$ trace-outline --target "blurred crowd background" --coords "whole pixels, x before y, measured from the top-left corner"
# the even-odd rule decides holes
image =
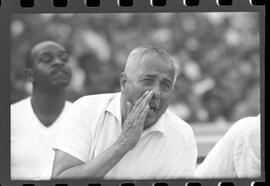
[[[134,48],[141,45],[151,45],[164,48],[180,66],[181,72],[176,85],[170,108],[179,116],[190,123],[211,122],[223,121],[228,122],[234,121],[245,116],[258,114],[260,109],[260,56],[259,31],[260,25],[258,13],[226,13],[215,13],[106,13],[84,14],[14,14],[11,18],[11,104],[31,94],[31,83],[26,81],[24,71],[25,54],[32,45],[42,40],[52,40],[62,43],[68,50],[70,54],[70,64],[73,69],[73,77],[67,93],[67,98],[72,101],[84,95],[119,91],[119,73],[123,70],[129,52]]]
[[[214,145],[224,134],[233,122],[246,116],[257,115],[260,111],[260,19],[257,13],[212,12],[212,13],[108,13],[82,14],[15,14],[11,16],[11,104],[31,94],[31,83],[27,82],[24,74],[25,64],[25,54],[36,42],[47,40],[54,40],[64,45],[70,53],[70,63],[73,71],[73,75],[71,83],[67,90],[67,98],[73,101],[84,95],[119,91],[119,73],[123,70],[129,52],[136,47],[142,45],[152,45],[165,49],[180,66],[181,72],[176,83],[174,94],[169,108],[192,126],[194,131],[198,146],[200,162]]]

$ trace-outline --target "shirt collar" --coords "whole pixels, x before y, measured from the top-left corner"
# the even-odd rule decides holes
[[[166,136],[166,130],[165,126],[164,126],[166,122],[168,122],[167,118],[166,120],[167,115],[167,111],[166,110],[156,123],[151,126],[151,127],[146,129],[142,134],[142,136],[144,136],[150,133],[152,133],[157,132]]]
[[[109,103],[105,110],[109,112],[115,116],[121,125],[122,122],[121,109],[120,98],[121,100],[121,93],[117,93],[112,99]],[[149,128],[144,131],[143,130],[142,136],[144,136],[150,133],[158,132],[164,135],[166,135],[166,132],[164,124],[167,122],[166,116],[167,118],[167,111],[164,112],[164,113],[159,119],[156,123]]]
[[[109,112],[115,116],[121,125],[122,121],[121,112],[121,108],[120,103],[121,93],[116,93],[116,94],[110,101],[108,105],[105,110]]]

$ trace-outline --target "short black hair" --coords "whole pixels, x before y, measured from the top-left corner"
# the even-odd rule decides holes
[[[53,40],[47,39],[49,40],[40,40],[34,43],[29,49],[26,53],[25,58],[25,64],[26,68],[33,68],[34,61],[33,56],[33,49],[37,47],[35,46],[37,46],[45,42],[53,42],[58,44],[62,46],[63,46],[63,45]]]

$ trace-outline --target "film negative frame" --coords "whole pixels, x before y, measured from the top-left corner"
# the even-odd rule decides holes
[[[0,81],[3,86],[1,92],[1,118],[0,141],[1,152],[0,165],[0,186],[19,185],[90,185],[122,185],[172,185],[223,185],[223,183],[238,185],[257,185],[266,182],[267,169],[267,165],[269,154],[264,150],[269,148],[269,139],[267,139],[266,131],[269,131],[269,127],[265,125],[265,71],[267,66],[266,62],[269,54],[266,54],[269,49],[269,45],[266,39],[269,39],[269,31],[265,25],[266,6],[265,3],[259,4],[252,4],[253,0],[232,0],[231,5],[227,5],[221,6],[218,0],[206,0],[194,1],[190,5],[188,0],[167,0],[159,2],[152,0],[135,0],[131,1],[109,0],[100,0],[99,6],[94,5],[88,7],[85,0],[66,0],[67,4],[59,4],[60,7],[54,7],[53,0],[34,0],[23,5],[27,7],[21,7],[23,1],[17,0],[0,0],[0,46],[1,50],[0,55],[1,63],[0,72],[1,76]],[[77,180],[62,180],[40,181],[11,181],[10,178],[10,115],[10,99],[6,99],[10,97],[10,19],[11,14],[16,13],[125,13],[127,12],[131,13],[156,12],[242,12],[258,12],[260,17],[260,48],[261,92],[261,136],[261,163],[262,177],[254,179],[193,179],[159,180],[91,180],[87,179]]]

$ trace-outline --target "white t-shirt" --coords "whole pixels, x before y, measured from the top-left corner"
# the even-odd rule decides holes
[[[53,161],[54,157],[54,152],[52,146],[55,140],[57,132],[62,124],[62,120],[67,111],[71,104],[70,102],[66,102],[63,111],[52,125],[48,127],[44,126],[39,120],[35,114],[32,107],[30,97],[13,104],[10,108],[11,120],[11,180],[43,180],[50,179],[52,168]]]
[[[201,165],[197,168],[195,172],[195,176],[199,178],[246,178],[259,177],[261,174],[261,165],[260,142],[260,115],[256,117],[247,117],[240,120],[235,123],[228,131],[224,136],[214,147],[209,153]]]
[[[167,110],[162,116],[156,124],[144,131],[136,146],[131,150],[106,174],[105,179],[142,179],[175,178],[192,177],[195,169],[197,156],[197,148],[193,132],[190,126],[185,122]],[[86,163],[92,160],[98,156],[114,143],[120,135],[122,130],[120,104],[121,93],[114,93],[112,94],[104,94],[85,96],[74,102],[65,119],[65,124],[59,135],[54,148],[65,152]]]

